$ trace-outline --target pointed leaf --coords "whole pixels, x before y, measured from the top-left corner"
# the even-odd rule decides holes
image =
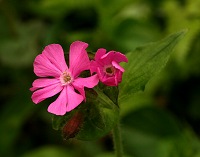
[[[127,54],[128,60],[129,60],[128,64],[124,64],[125,71],[123,76],[123,80],[121,84],[120,85],[119,101],[122,101],[126,99],[132,94],[145,89],[145,86],[150,79],[159,72],[163,69],[166,64],[173,49],[177,43],[183,36],[186,32],[185,30],[175,33],[160,41],[156,42],[140,47],[136,48],[136,50]]]

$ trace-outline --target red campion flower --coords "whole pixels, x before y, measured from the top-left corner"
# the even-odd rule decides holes
[[[91,65],[90,69],[91,73],[97,72],[95,73],[97,73],[100,80],[100,81],[106,85],[111,86],[117,86],[122,80],[122,75],[124,71],[124,69],[118,64],[121,62],[128,62],[128,60],[125,55],[119,52],[114,51],[110,51],[107,53],[106,54],[106,49],[100,48],[102,49],[98,49],[95,55],[95,56],[94,60],[91,61]]]
[[[64,115],[65,113],[70,111],[77,107],[85,98],[85,94],[84,87],[92,88],[98,84],[98,76],[94,75],[90,77],[84,78],[79,77],[80,73],[86,70],[90,70],[90,63],[86,49],[88,46],[88,44],[80,41],[76,41],[71,44],[69,54],[69,69],[65,61],[64,54],[62,47],[58,44],[53,44],[46,46],[42,53],[38,55],[35,59],[33,66],[34,66],[34,73],[41,78],[35,80],[32,85],[33,87],[29,90],[34,91],[32,95],[32,99],[35,104],[37,104],[42,101],[59,93],[60,91],[60,94],[54,102],[50,104],[48,108],[48,112],[58,115]]]

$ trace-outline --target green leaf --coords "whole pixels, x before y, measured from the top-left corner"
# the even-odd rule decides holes
[[[87,91],[86,95],[87,99],[86,103],[82,103],[78,108],[67,114],[63,116],[54,116],[53,119],[53,128],[57,130],[62,130],[62,132],[64,128],[68,128],[63,131],[69,135],[65,136],[66,139],[75,137],[76,138],[82,140],[92,140],[97,139],[105,135],[110,131],[112,130],[112,129],[118,121],[119,117],[119,109],[117,105],[98,87],[97,87],[92,90]],[[83,121],[82,123],[82,118],[79,117],[83,117]],[[79,115],[81,116],[77,116],[77,114]]]
[[[123,80],[121,84],[120,85],[119,101],[121,101],[125,100],[132,94],[145,89],[145,86],[150,79],[159,72],[163,69],[166,64],[173,49],[177,43],[183,36],[186,32],[185,30],[175,33],[160,41],[156,42],[140,47],[136,48],[136,50],[127,54],[128,59],[129,63],[124,65],[125,70],[126,70],[123,76]]]
[[[104,94],[111,100],[112,100],[114,104],[118,105],[118,97],[119,91],[117,86],[110,86],[104,85],[104,84],[100,82],[99,85],[99,86]]]

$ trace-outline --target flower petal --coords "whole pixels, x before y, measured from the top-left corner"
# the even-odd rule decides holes
[[[50,62],[56,66],[61,72],[63,72],[68,69],[68,68],[66,64],[64,56],[64,52],[62,48],[59,44],[51,44],[47,46],[46,46],[42,53],[44,55],[48,58]]]
[[[42,77],[49,77],[47,76],[59,77],[61,73],[61,71],[54,66],[56,65],[53,65],[45,55],[41,54],[39,55],[35,58],[33,66],[34,66],[34,72],[37,76]]]
[[[57,84],[61,81],[58,79],[53,79],[43,78],[39,78],[41,79],[36,79],[32,84],[33,87],[29,89],[32,91],[33,91],[39,88],[43,88],[54,84]]]
[[[73,85],[75,83],[80,86],[83,86],[88,88],[92,88],[97,85],[99,80],[97,74],[94,75],[86,78],[78,78],[74,80]]]
[[[78,85],[80,84],[73,83],[73,87],[82,95],[85,101],[86,101],[85,93],[84,86]]]
[[[36,104],[37,104],[45,99],[53,96],[60,92],[63,88],[60,84],[52,84],[54,85],[50,85],[44,88],[38,90],[33,93],[31,99],[32,97],[32,101]]]
[[[110,77],[105,75],[102,79],[101,81],[106,85],[111,86],[117,86],[117,85],[116,81],[115,76]]]
[[[78,90],[85,100],[85,94],[84,87],[91,88],[92,88],[98,84],[99,80],[98,75],[96,74],[90,77],[84,78],[79,78],[75,79],[73,83],[71,84],[75,87],[74,88]]]
[[[111,64],[112,61],[114,61],[118,63],[123,62],[128,62],[128,61],[127,57],[123,54],[119,52],[111,51],[109,51],[109,52],[102,56],[101,58],[103,62],[103,63],[109,65],[107,64]]]
[[[106,49],[102,48],[98,49],[95,55],[95,61],[97,61],[97,62],[101,60],[101,57],[105,55],[106,53]]]
[[[112,65],[117,69],[118,69],[123,72],[125,71],[124,68],[121,67],[116,61],[112,61]]]
[[[122,76],[123,72],[119,70],[118,70],[115,75],[115,81],[117,86],[119,83],[121,83],[122,79]]]
[[[67,87],[67,97],[68,101],[67,106],[67,110],[66,108],[67,112],[68,112],[72,110],[78,106],[84,99],[82,95],[78,94],[75,92],[73,87],[69,85]]]
[[[107,65],[111,64],[112,60],[113,62],[114,56],[115,51],[109,51],[108,53],[104,54],[101,58],[102,61],[104,65]]]
[[[91,75],[95,72],[97,72],[97,67],[102,66],[98,64],[97,61],[92,60],[90,63],[90,71]]]
[[[114,59],[112,59],[118,63],[121,62],[128,62],[128,61],[127,57],[123,54],[119,52],[116,52],[114,56]]]
[[[104,72],[102,67],[97,67],[97,74],[100,80],[102,81],[106,75],[106,73]]]
[[[67,89],[68,88],[64,87],[57,99],[52,103],[50,104],[48,108],[48,112],[49,112],[56,115],[64,115],[66,113],[67,109]]]
[[[72,43],[70,47],[69,58],[69,68],[74,78],[76,78],[81,72],[85,70],[89,70],[90,68],[90,63],[88,55],[86,50],[85,50],[88,46],[88,44],[84,42],[78,41],[76,41]]]
[[[93,59],[90,63],[90,73],[93,74],[95,72],[97,72],[97,67],[104,67],[104,65],[101,58],[104,54],[105,56],[106,50],[106,49],[101,48],[99,49],[98,49],[95,55],[95,59],[94,57],[95,61]]]

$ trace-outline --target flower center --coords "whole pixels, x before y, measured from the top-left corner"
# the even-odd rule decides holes
[[[61,76],[60,77],[61,84],[64,85],[70,84],[73,80],[73,78],[71,76],[69,72],[63,72]]]
[[[64,82],[70,82],[71,78],[69,75],[67,75],[63,78],[64,80]]]
[[[115,66],[114,68],[111,64],[111,66],[106,66],[104,71],[105,71],[106,74],[110,76],[114,75],[115,73]]]

